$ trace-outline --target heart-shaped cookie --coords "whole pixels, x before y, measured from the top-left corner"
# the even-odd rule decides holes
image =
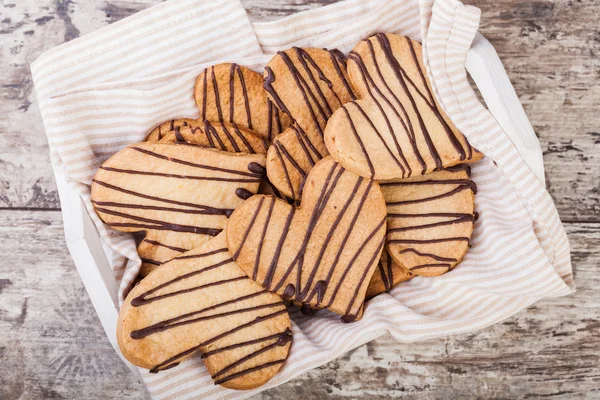
[[[223,151],[235,153],[266,154],[269,144],[265,140],[258,136],[253,132],[245,129],[241,129],[234,125],[222,122],[216,122],[204,121],[203,127],[177,127],[171,132],[165,133],[160,141],[162,143],[186,142],[197,144],[201,146],[213,148]]]
[[[416,276],[407,269],[401,266],[395,261],[391,257],[386,249],[384,249],[380,260],[370,281],[366,294],[366,299],[372,298],[380,294],[388,291],[399,284],[407,281]]]
[[[267,289],[290,300],[317,308],[326,308],[343,316],[343,321],[350,322],[360,316],[367,287],[381,254],[384,243],[387,216],[383,195],[376,182],[359,176],[344,169],[331,158],[327,157],[316,164],[307,177],[300,207],[294,207],[283,201],[269,196],[254,196],[248,200],[232,214],[226,230],[229,248],[234,259],[247,275]]]
[[[388,249],[391,256],[399,265],[414,275],[429,276],[441,275],[452,269],[462,260],[468,249],[475,219],[474,200],[477,185],[470,179],[470,166],[460,165],[423,176],[415,176],[405,180],[381,182],[380,185],[387,203],[388,215]]]
[[[277,373],[287,358],[292,338],[288,312],[281,298],[265,290],[245,275],[232,259],[223,233],[201,246],[174,259],[152,273],[131,290],[119,314],[117,337],[121,351],[125,357],[135,365],[157,372],[174,367],[195,353],[199,351],[215,383],[231,389],[246,390],[261,386]]]
[[[264,173],[264,155],[259,154],[227,153],[185,143],[141,143],[125,148],[106,161],[97,172],[92,185],[92,202],[99,216],[109,227],[126,232],[146,232],[146,236],[137,251],[144,262],[143,274],[184,251],[195,248],[221,232],[225,226],[229,215],[249,197],[256,193]]]
[[[197,79],[195,87],[195,98],[200,111],[200,121],[221,121],[234,124],[240,128],[252,130],[266,140],[271,141],[288,127],[291,122],[289,118],[278,110],[268,98],[263,88],[263,79],[260,74],[242,66],[235,64],[224,63],[207,68]]]
[[[265,66],[265,88],[271,100],[294,121],[294,125],[275,139],[267,157],[267,168],[269,179],[284,195],[298,200],[301,196],[301,185],[309,171],[319,160],[328,155],[323,139],[323,132],[328,119],[341,105],[356,98],[348,81],[345,57],[338,50],[306,49],[295,47],[286,51],[280,52]]]
[[[346,168],[360,175],[378,180],[403,178],[425,174],[450,166],[480,159],[482,155],[471,146],[446,115],[435,98],[423,64],[421,44],[406,37],[389,34],[378,34],[360,42],[349,55],[348,68],[350,79],[362,99],[345,105],[331,117],[325,131],[325,143],[332,156]]]

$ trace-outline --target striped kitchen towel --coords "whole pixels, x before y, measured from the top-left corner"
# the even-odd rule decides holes
[[[61,169],[84,201],[102,239],[114,250],[113,269],[120,286],[118,298],[122,300],[141,266],[132,236],[110,230],[100,222],[90,203],[90,182],[98,167],[114,153],[129,144],[143,140],[150,128],[165,120],[184,117],[197,118],[199,114],[192,96],[195,77],[211,64],[234,61],[259,71],[276,51],[294,46],[338,48],[347,53],[358,41],[378,31],[401,34],[423,42],[425,64],[437,98],[452,120],[487,158],[473,166],[473,178],[477,185],[476,208],[480,216],[475,225],[471,249],[458,269],[434,279],[418,277],[368,302],[362,321],[344,325],[337,316],[322,312],[313,318],[292,311],[294,341],[288,361],[278,375],[260,390],[237,392],[215,386],[199,357],[190,358],[178,367],[155,375],[141,371],[150,394],[157,399],[192,398],[242,398],[281,384],[387,332],[400,341],[409,342],[476,330],[503,320],[544,297],[567,295],[574,289],[567,237],[549,194],[489,111],[480,103],[467,78],[464,60],[478,30],[480,11],[455,0],[350,0],[293,15],[275,22],[251,24],[239,0],[171,0],[48,52],[31,66],[53,163]]]

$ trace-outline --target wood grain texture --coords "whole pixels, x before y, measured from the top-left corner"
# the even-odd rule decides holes
[[[600,16],[600,4],[594,0],[540,0],[524,2],[516,0],[473,0],[468,2],[482,9],[482,32],[495,46],[538,135],[544,151],[548,186],[564,221],[598,221],[600,213],[600,114],[593,111],[600,106],[600,35],[596,23]],[[0,184],[3,189],[0,195],[0,207],[23,208],[59,208],[59,202],[48,161],[47,146],[29,72],[29,63],[46,50],[156,4],[162,0],[95,0],[91,1],[53,0],[25,1],[7,0],[0,5],[2,27],[0,32],[7,47],[1,55],[3,67],[0,71],[0,114],[3,122],[0,129]],[[252,20],[268,20],[337,1],[333,0],[242,0]]]
[[[600,3],[595,0],[576,0],[526,1],[501,0],[497,1],[475,0],[469,3],[481,8],[482,12],[481,32],[494,44],[539,139],[543,150],[548,190],[554,199],[563,221],[599,221],[600,215],[600,113],[594,112],[600,105],[600,32],[596,24],[600,17]]]
[[[283,386],[261,394],[256,399],[298,398],[380,398],[395,397],[429,399],[480,398],[600,398],[600,296],[600,87],[600,3],[596,0],[467,0],[482,10],[482,32],[495,46],[543,146],[548,186],[569,233],[578,292],[570,297],[544,300],[505,322],[475,333],[408,345],[399,344],[387,337],[374,341]],[[0,233],[0,363],[0,399],[61,398],[112,398],[147,398],[146,393],[110,347],[65,246],[62,227],[58,197],[49,163],[48,149],[29,71],[29,63],[46,50],[161,2],[156,0],[7,0],[0,2],[0,37],[4,48],[0,55]],[[269,20],[338,0],[242,0],[252,20]],[[47,211],[30,211],[17,209],[42,209]]]
[[[103,398],[144,398],[146,391],[120,360],[110,345],[66,248],[60,212],[0,211],[0,252],[2,256],[0,263],[0,389],[0,399],[48,399],[77,398],[84,393]]]
[[[600,286],[600,264],[598,258],[600,243],[600,224],[568,224],[567,228],[573,251],[577,291],[573,296],[544,300],[504,322],[478,332],[412,344],[399,344],[390,337],[384,337],[355,350],[282,386],[259,395],[256,399],[300,398],[319,399],[329,396],[335,399],[355,398],[363,396],[372,398],[399,397],[435,399],[552,397],[557,398],[598,398],[600,394],[600,298],[597,293]],[[61,214],[57,212],[0,212],[0,252],[4,255],[0,267],[0,331],[0,399],[36,398],[77,398],[79,393],[86,393],[86,398],[145,398],[146,392],[121,362],[106,338],[67,251],[62,234]]]

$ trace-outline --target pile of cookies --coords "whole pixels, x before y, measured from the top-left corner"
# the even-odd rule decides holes
[[[121,351],[133,364],[158,372],[173,367],[196,352],[200,353],[216,385],[242,390],[260,387],[277,373],[287,358],[293,336],[286,303],[301,306],[303,311],[323,308],[340,315],[344,323],[359,320],[365,311],[364,302],[416,276],[438,276],[454,269],[467,252],[476,214],[474,210],[475,184],[471,181],[469,164],[482,158],[439,107],[426,76],[420,44],[408,38],[389,34],[377,34],[360,42],[347,57],[338,50],[291,48],[274,56],[261,75],[237,64],[220,64],[206,69],[197,79],[194,94],[199,109],[200,119],[174,119],[152,129],[145,142],[124,148],[101,166],[92,183],[92,200],[99,217],[111,228],[126,232],[144,232],[137,251],[142,259],[141,280],[130,292],[119,314],[118,338]]]

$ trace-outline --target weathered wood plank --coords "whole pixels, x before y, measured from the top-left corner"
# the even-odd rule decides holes
[[[517,398],[541,396],[559,398],[598,398],[600,385],[600,298],[597,293],[600,286],[600,224],[568,224],[567,228],[572,246],[578,292],[568,297],[544,300],[505,322],[475,333],[414,344],[398,344],[387,336],[360,348],[283,386],[259,395],[257,399],[295,398],[320,399],[329,396],[335,399],[352,398],[415,397],[437,399],[472,398]],[[132,376],[111,348],[98,321],[64,243],[60,212],[0,211],[0,251],[3,255],[0,270],[0,399],[32,398],[78,398],[84,392],[88,398],[144,398],[145,390]]]
[[[600,36],[597,29],[597,22],[600,18],[600,2],[592,0],[526,1],[504,0],[498,1],[472,0],[472,4],[482,9],[481,31],[495,46],[535,130],[540,139],[544,155],[548,188],[555,201],[563,220],[576,221],[600,221],[600,114],[596,111],[600,105]]]
[[[594,111],[600,104],[600,57],[600,41],[596,25],[600,15],[600,3],[594,0],[540,0],[529,2],[514,0],[473,0],[472,3],[483,10],[482,31],[494,44],[537,132],[544,150],[548,185],[563,219],[570,221],[600,221],[600,114]],[[4,67],[0,72],[0,113],[3,121],[0,132],[0,207],[59,208],[59,203],[49,164],[48,151],[28,69],[28,64],[44,51],[157,3],[162,0],[99,0],[80,2],[70,0],[8,1],[0,5],[2,27],[0,32],[8,49],[1,55]],[[269,20],[338,0],[242,0],[252,20]]]
[[[67,250],[62,227],[61,214],[57,212],[0,211],[0,253],[2,257],[0,264],[0,390],[0,400],[27,399],[98,398],[146,398],[145,388],[134,377],[112,349],[101,326]]]

